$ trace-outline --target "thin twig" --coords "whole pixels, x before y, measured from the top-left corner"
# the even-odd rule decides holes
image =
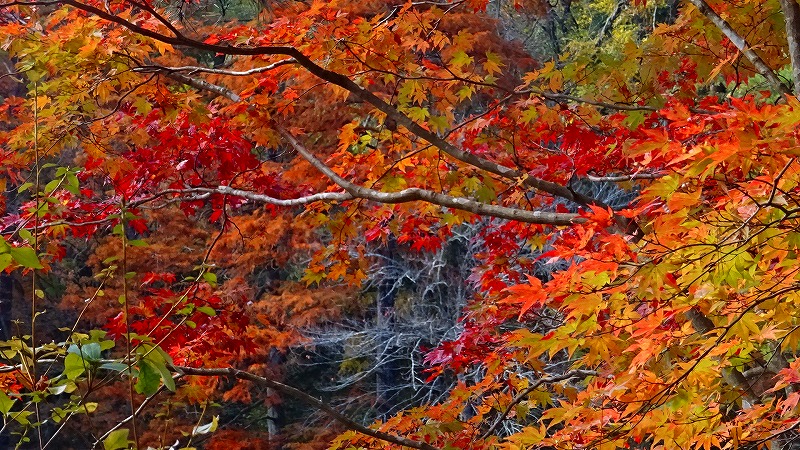
[[[144,408],[158,395],[166,389],[165,385],[162,385],[155,393],[145,399],[136,410],[135,413],[130,415],[126,418],[119,422],[96,440],[93,445],[92,449],[96,448],[113,432],[120,428],[143,412]],[[176,381],[183,376],[179,374],[172,378]]]
[[[493,434],[500,425],[506,418],[513,408],[530,394],[544,384],[550,384],[575,378],[582,378],[599,375],[596,371],[590,370],[574,370],[563,374],[541,378],[519,393],[514,397],[503,412],[491,426],[481,435],[480,440],[486,439]]]

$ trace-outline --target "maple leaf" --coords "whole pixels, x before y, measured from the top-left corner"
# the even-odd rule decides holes
[[[526,312],[532,308],[544,305],[547,300],[547,293],[543,288],[541,281],[537,278],[527,274],[528,284],[521,284],[507,287],[503,290],[511,294],[502,302],[516,304],[521,303],[519,316],[520,321]]]

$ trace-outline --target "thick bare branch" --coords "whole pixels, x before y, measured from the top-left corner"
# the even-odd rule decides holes
[[[285,207],[301,206],[317,202],[340,202],[353,199],[354,196],[346,192],[331,192],[319,193],[293,199],[280,199],[246,190],[237,189],[227,186],[221,186],[214,188],[189,188],[181,190],[170,190],[174,193],[182,194],[195,193],[205,193],[229,195],[248,199],[259,203],[263,203]]]
[[[491,205],[468,199],[441,194],[418,188],[411,188],[389,193],[374,190],[355,185],[339,177],[314,157],[315,162],[319,164],[311,163],[319,170],[325,166],[327,170],[325,175],[330,177],[329,170],[337,179],[331,178],[335,183],[346,190],[346,192],[319,193],[295,199],[278,199],[254,192],[225,186],[219,186],[215,188],[189,188],[182,190],[171,190],[175,193],[185,194],[196,193],[212,193],[242,197],[256,202],[270,204],[278,206],[299,206],[317,202],[341,202],[357,198],[387,204],[394,204],[421,201],[449,208],[473,213],[479,215],[536,224],[553,225],[569,225],[586,221],[577,214],[534,211]]]
[[[382,192],[360,186],[350,182],[341,177],[316,157],[293,137],[287,130],[278,129],[281,134],[299,154],[327,177],[346,191],[352,196],[382,203],[402,203],[416,201],[423,201],[445,207],[471,212],[476,214],[529,223],[553,225],[568,225],[584,221],[577,214],[534,211],[492,205],[461,197],[455,197],[419,188],[410,188],[395,192]]]
[[[270,71],[282,66],[292,64],[297,62],[292,58],[288,58],[269,65],[242,71],[237,71],[197,66],[176,66],[178,67],[167,66],[151,65],[138,67],[133,69],[134,72],[187,72],[187,75],[193,75],[197,73],[206,73],[229,76],[247,76]]]
[[[222,96],[234,102],[239,102],[241,99],[239,95],[229,89],[206,81],[199,78],[193,77],[176,72],[165,70],[159,71],[165,74],[166,76],[182,83],[200,90],[208,91],[220,96]]]
[[[765,77],[775,90],[784,94],[791,94],[791,89],[788,87],[778,78],[776,74],[752,48],[748,42],[730,26],[730,24],[717,14],[708,4],[705,0],[689,0],[700,12],[722,31],[725,36],[736,46],[761,75]]]
[[[421,450],[438,450],[437,448],[429,444],[373,429],[360,424],[345,416],[324,402],[300,390],[282,383],[247,372],[231,368],[199,368],[179,366],[174,366],[173,369],[180,374],[194,376],[218,376],[231,377],[252,382],[258,385],[268,387],[299,400],[324,412],[349,429],[385,442]]]

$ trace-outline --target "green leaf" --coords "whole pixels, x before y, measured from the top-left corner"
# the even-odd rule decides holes
[[[10,265],[12,261],[12,257],[10,253],[2,253],[4,254],[0,254],[0,271],[4,270],[6,268]]]
[[[488,186],[483,183],[479,188],[475,190],[475,196],[479,201],[484,202],[490,202],[496,199],[496,195],[495,191]]]
[[[17,411],[19,412],[10,413],[10,417],[14,420],[18,422],[20,425],[27,426],[31,424],[30,420],[28,420],[28,417],[33,414],[33,411],[22,410],[24,411]]]
[[[112,432],[109,435],[103,442],[104,450],[113,450],[128,449],[128,440],[129,430],[125,428],[119,429]]]
[[[124,371],[128,369],[128,367],[126,364],[117,362],[110,362],[102,364],[98,367],[101,369],[110,370],[120,372]]]
[[[159,372],[162,379],[166,388],[173,392],[174,392],[176,388],[175,382],[172,376],[171,372],[166,366],[164,362],[154,363],[153,365]]]
[[[137,393],[147,395],[145,396],[150,396],[157,392],[160,386],[161,376],[158,369],[153,364],[150,360],[144,359],[139,362],[139,372],[135,386],[134,386]]]
[[[64,409],[56,407],[57,408],[53,408],[51,415],[52,420],[56,423],[61,423],[62,420],[68,416],[68,414]]]
[[[43,268],[33,248],[29,247],[12,247],[10,250],[10,254],[14,261],[24,267],[34,269],[41,269]]]
[[[134,104],[138,114],[146,115],[152,110],[152,106],[143,95],[137,98]]]
[[[68,353],[64,361],[64,374],[67,378],[71,380],[75,380],[79,376],[83,374],[86,368],[85,366],[85,362],[79,354],[75,353]]]
[[[198,309],[197,310],[209,316],[216,316],[216,310],[209,306],[200,306],[196,308]]]
[[[20,237],[21,238],[25,240],[30,242],[31,238],[32,240],[32,235],[30,231],[24,228],[21,228],[18,233]]]
[[[56,179],[49,182],[45,185],[44,192],[46,194],[52,193],[59,185],[62,181],[58,179]]]
[[[115,342],[110,340],[103,340],[98,342],[98,344],[100,347],[101,351],[108,350],[114,347],[115,346]]]
[[[67,390],[69,386],[66,384],[59,384],[61,385],[51,386],[46,389],[51,393],[49,394],[57,395],[61,394],[67,391]]]
[[[467,53],[461,50],[453,54],[451,61],[450,59],[450,64],[457,67],[468,65],[473,63],[473,58],[468,55]]]
[[[67,180],[68,186],[78,189],[79,187],[79,181],[76,175],[72,173],[68,173],[70,174],[67,174]]]
[[[89,361],[96,362],[101,359],[101,347],[99,343],[95,342],[91,342],[80,347],[85,359]]]
[[[203,274],[203,278],[206,282],[212,286],[216,286],[217,282],[217,278],[216,274],[209,272],[207,272]]]
[[[8,416],[8,415],[16,400],[11,398],[4,392],[0,390],[0,411],[4,416]]]

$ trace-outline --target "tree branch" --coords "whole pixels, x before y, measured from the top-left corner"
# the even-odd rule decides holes
[[[739,390],[742,394],[744,399],[752,405],[755,405],[758,400],[758,397],[753,390],[746,378],[739,370],[734,367],[726,367],[721,370],[723,380],[730,386]],[[686,312],[686,315],[690,320],[695,331],[702,335],[712,331],[715,327],[714,323],[696,307],[695,307]]]
[[[239,102],[241,99],[239,95],[229,89],[195,77],[191,77],[180,73],[164,69],[157,72],[163,73],[168,77],[199,90],[209,91],[217,95],[222,96],[234,102]]]
[[[615,8],[609,17],[608,17],[599,33],[595,43],[595,46],[599,48],[606,36],[621,13],[623,9],[627,6],[628,0],[618,0],[616,4]]]
[[[298,389],[273,380],[250,373],[232,368],[199,368],[180,366],[173,366],[174,371],[184,375],[199,376],[225,376],[252,382],[258,385],[269,387],[321,410],[349,429],[385,442],[421,450],[440,450],[429,444],[377,430],[362,425],[345,416],[324,402]]]
[[[556,93],[539,90],[531,90],[527,91],[546,99],[558,102],[563,101],[568,101],[578,103],[582,103],[602,108],[624,111],[642,111],[657,112],[660,110],[655,107],[644,105],[629,104],[621,103],[613,103],[594,100],[586,98],[573,96],[560,93]]]
[[[241,71],[237,71],[197,66],[182,66],[174,67],[154,65],[141,66],[133,69],[134,72],[188,72],[188,76],[198,73],[206,73],[230,76],[247,76],[255,74],[262,73],[273,70],[281,66],[297,63],[293,58],[287,58],[268,65],[247,70]]]
[[[244,198],[257,202],[286,207],[301,206],[317,202],[341,202],[354,199],[354,196],[346,192],[331,192],[319,193],[293,199],[279,199],[266,195],[244,190],[233,188],[229,186],[221,186],[214,188],[209,188],[201,187],[182,189],[173,189],[166,192],[171,193],[179,194],[196,193],[231,195]]]
[[[529,223],[553,225],[569,225],[585,221],[576,214],[535,211],[492,205],[461,197],[455,197],[419,188],[410,188],[395,192],[383,192],[359,186],[344,179],[337,174],[329,167],[319,160],[301,144],[286,130],[278,128],[279,132],[301,156],[327,177],[354,197],[390,204],[418,201],[423,201],[441,206],[469,212],[480,215]]]
[[[753,49],[747,41],[731,27],[729,23],[719,16],[708,4],[705,0],[689,0],[701,13],[723,32],[723,33],[750,62],[756,69],[758,73],[765,77],[775,90],[783,94],[791,94],[791,89],[780,80],[775,73]]]
[[[619,175],[601,176],[587,175],[587,179],[593,182],[624,182],[636,180],[652,180],[664,177],[667,174],[663,172],[658,172],[654,173],[636,173],[628,175]]]
[[[210,44],[192,39],[182,35],[170,36],[145,28],[99,8],[73,0],[64,0],[60,2],[46,1],[13,1],[0,4],[0,7],[16,5],[51,5],[60,3],[74,7],[126,28],[141,35],[175,46],[186,46],[202,50],[221,54],[250,56],[281,55],[292,58],[314,76],[349,91],[353,96],[368,103],[411,132],[458,160],[488,172],[510,180],[522,180],[524,186],[583,205],[594,204],[603,207],[608,207],[603,202],[573,191],[563,185],[530,176],[518,170],[494,162],[460,149],[443,138],[421,126],[373,93],[361,87],[345,75],[325,69],[294,47],[285,45],[250,47],[238,47]]]
[[[530,394],[537,389],[543,384],[550,384],[575,378],[582,378],[599,375],[596,371],[590,370],[573,370],[561,375],[557,375],[541,378],[537,380],[528,387],[520,392],[516,395],[497,419],[480,437],[481,440],[488,438],[492,435],[506,418],[513,408]]]
[[[329,177],[328,170],[336,177],[333,181],[348,192],[332,192],[320,193],[294,199],[278,199],[265,195],[224,185],[213,188],[202,187],[170,190],[170,192],[178,194],[203,193],[230,195],[245,198],[256,202],[282,206],[299,206],[321,201],[329,201],[341,202],[358,198],[385,204],[395,204],[421,201],[440,206],[484,216],[535,224],[563,226],[584,222],[586,220],[575,213],[557,213],[527,210],[487,204],[469,199],[441,194],[418,188],[410,188],[395,192],[383,192],[358,186],[338,176],[314,157],[319,166],[311,162],[319,170],[324,166],[327,170],[325,175]]]
[[[170,78],[197,89],[211,92],[215,94],[226,98],[233,102],[238,102],[242,99],[236,92],[223,86],[218,85],[189,75],[197,73],[207,73],[231,76],[245,76],[270,71],[284,65],[292,64],[296,62],[293,58],[288,58],[269,65],[244,71],[233,71],[195,66],[166,67],[155,65],[141,66],[133,69],[134,72],[151,73],[161,73]],[[185,74],[179,72],[189,72]]]
[[[92,449],[96,448],[113,432],[126,424],[142,413],[149,403],[151,403],[158,395],[166,390],[166,386],[162,384],[157,391],[145,399],[136,410],[135,412],[116,424],[108,430],[94,442]],[[177,380],[183,376],[179,374],[172,379]]]
[[[789,54],[791,63],[792,75],[795,93],[800,93],[800,7],[796,0],[780,0],[781,9],[783,10],[785,22],[785,30],[788,43]]]

